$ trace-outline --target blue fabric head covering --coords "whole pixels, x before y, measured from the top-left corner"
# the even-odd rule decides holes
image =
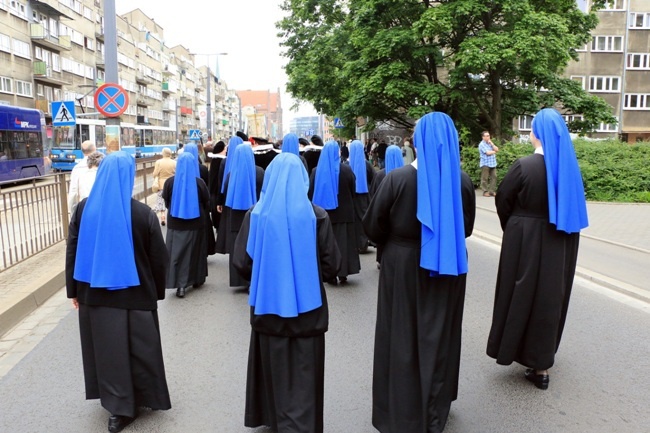
[[[228,182],[228,187],[226,199],[226,206],[236,210],[247,210],[257,202],[256,181],[256,169],[253,151],[250,145],[239,145],[233,156],[233,161]]]
[[[200,162],[198,152],[198,148],[196,144],[194,143],[189,143],[184,146],[184,152],[188,152],[192,154],[197,162],[196,167],[196,177],[200,177],[200,171],[199,166]]]
[[[356,194],[368,193],[366,163],[363,144],[358,139],[351,142],[349,150],[350,154],[349,159],[351,168],[355,175],[356,179]]]
[[[273,314],[283,317],[295,317],[299,314],[313,310],[322,305],[317,258],[316,234],[316,219],[313,208],[307,196],[309,180],[303,164],[298,157],[290,153],[280,153],[266,169],[262,198],[250,214],[250,232],[247,244],[247,253],[253,260],[253,268],[250,289],[249,304],[254,307],[254,315]]]
[[[115,290],[138,286],[140,282],[135,262],[133,242],[131,210],[131,198],[134,184],[135,170],[135,159],[124,151],[118,151],[110,154],[103,159],[99,166],[94,184],[84,207],[80,225],[74,272],[74,280],[89,283],[91,287]]]
[[[223,180],[225,180],[230,172],[232,167],[232,163],[237,146],[243,143],[243,140],[237,136],[232,136],[229,142],[227,154],[225,162],[224,174]],[[225,182],[222,182],[221,192],[225,194]]]
[[[569,233],[576,233],[588,226],[588,220],[584,188],[580,170],[566,123],[558,111],[548,107],[538,112],[533,121],[532,128],[534,135],[541,141],[543,150],[546,169],[549,206],[549,219],[551,223],[556,225],[557,230]]]
[[[295,154],[295,155],[299,156],[299,143],[297,135],[292,133],[289,133],[284,136],[282,143],[282,152],[291,153]]]
[[[340,171],[340,155],[337,141],[329,141],[323,147],[316,169],[314,191],[312,202],[317,205],[327,210],[337,209],[338,205],[339,177]]]
[[[385,164],[385,174],[387,174],[391,171],[404,165],[404,162],[401,150],[398,146],[394,145],[389,145],[386,151]]]
[[[200,214],[198,193],[196,177],[197,163],[193,153],[184,151],[178,158],[175,173],[171,201],[170,213],[173,217],[183,219],[191,219],[198,218]]]
[[[456,276],[467,273],[467,259],[461,190],[461,176],[458,137],[457,131],[451,118],[444,113],[434,112],[423,116],[417,123],[414,135],[414,143],[417,150],[418,165],[417,170],[417,218],[422,224],[422,233],[420,267],[431,271],[431,276],[446,275]]]

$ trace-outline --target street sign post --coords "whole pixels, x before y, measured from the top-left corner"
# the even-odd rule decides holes
[[[198,129],[192,129],[188,131],[188,136],[189,140],[200,141],[201,139],[201,131]]]
[[[340,118],[334,118],[334,128],[339,129],[340,129],[344,128],[344,124],[342,122]]]
[[[117,84],[111,83],[106,83],[98,88],[94,96],[94,101],[96,109],[103,115],[107,117],[118,117],[127,110],[129,103],[128,95],[123,87]]]
[[[53,101],[51,104],[51,112],[55,114],[52,119],[52,126],[74,126],[76,123],[76,115],[75,110],[74,101]]]

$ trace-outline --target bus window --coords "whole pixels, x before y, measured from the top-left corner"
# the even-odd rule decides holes
[[[27,157],[43,157],[43,149],[41,137],[41,133],[33,132],[26,133],[27,137],[26,147]]]

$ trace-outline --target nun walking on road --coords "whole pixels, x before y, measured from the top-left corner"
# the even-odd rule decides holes
[[[229,256],[229,286],[234,287],[248,287],[250,282],[239,274],[233,266],[232,255],[236,238],[240,230],[245,214],[258,200],[264,176],[264,170],[260,167],[255,165],[253,151],[250,145],[244,144],[237,147],[235,151],[232,168],[224,181],[227,193],[225,204],[229,217],[229,223],[226,243]]]
[[[349,164],[355,176],[355,193],[354,197],[355,219],[355,226],[357,233],[357,248],[360,253],[366,253],[368,249],[368,238],[364,231],[362,224],[362,220],[368,207],[369,201],[369,188],[372,183],[375,171],[370,163],[366,161],[363,149],[363,144],[358,140],[353,140],[350,146]]]
[[[164,186],[162,195],[169,211],[166,244],[170,259],[170,265],[167,277],[167,287],[177,289],[176,296],[182,299],[190,286],[199,287],[204,284],[207,276],[207,243],[205,226],[209,207],[209,194],[206,184],[199,178],[199,167],[195,156],[190,152],[185,151],[178,157],[175,175],[167,180]]]
[[[226,158],[221,164],[219,169],[218,178],[221,186],[216,201],[217,211],[221,213],[220,223],[217,233],[215,249],[218,254],[228,254],[227,240],[229,232],[230,222],[230,216],[229,209],[224,207],[226,198],[227,191],[225,181],[231,170],[233,165],[234,155],[237,147],[243,143],[243,139],[238,136],[233,136],[229,141]]]
[[[416,162],[391,171],[382,182],[362,222],[371,241],[384,245],[379,280],[373,372],[373,388],[372,423],[382,433],[435,433],[444,430],[452,401],[457,398],[460,358],[462,321],[468,264],[465,238],[473,228],[475,208],[462,202],[463,189],[469,197],[475,194],[470,180],[461,175],[458,136],[452,120],[444,113],[435,112],[426,115],[418,121],[415,130]]]
[[[338,273],[339,283],[346,283],[348,275],[360,273],[360,261],[357,246],[357,231],[355,224],[354,196],[355,192],[355,176],[348,164],[341,164],[338,143],[334,141],[330,141],[324,146],[316,169],[311,172],[310,181],[309,197],[314,204],[326,210],[330,218],[337,243],[342,259],[341,267]],[[337,285],[337,280],[335,278],[326,281],[333,285]]]
[[[276,157],[267,168],[260,202],[247,213],[235,245],[233,262],[235,266],[251,283],[249,300],[252,328],[249,353],[246,395],[245,426],[249,427],[268,426],[276,433],[323,433],[325,337],[329,322],[327,298],[322,281],[336,277],[341,260],[327,212],[309,201],[307,195],[309,179],[302,163],[296,155],[284,153]]]
[[[499,364],[506,365],[516,362],[526,367],[525,378],[541,389],[547,389],[549,385],[548,369],[552,367],[560,342],[566,318],[576,266],[580,231],[588,226],[588,221],[583,182],[573,146],[565,121],[556,110],[549,108],[540,111],[533,119],[531,138],[535,150],[534,154],[517,160],[511,167],[499,186],[496,198],[496,208],[504,232],[497,278],[492,325],[488,339],[487,354]]]
[[[108,421],[108,432],[119,432],[137,417],[137,407],[145,407],[155,410],[166,410],[171,408],[164,367],[157,311],[157,301],[164,299],[168,257],[157,216],[148,206],[131,198],[135,179],[135,162],[132,156],[122,151],[111,153],[102,161],[90,196],[78,205],[71,218],[66,254],[66,283],[67,295],[79,311],[79,321],[86,399],[100,399],[102,406],[111,414]]]

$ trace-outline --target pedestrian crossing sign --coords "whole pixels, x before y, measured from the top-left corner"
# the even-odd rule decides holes
[[[53,101],[51,104],[51,113],[53,113],[52,122],[53,126],[74,126],[76,123],[76,118],[74,101]]]
[[[188,136],[190,140],[195,140],[199,141],[201,138],[201,133],[199,129],[192,129],[190,130],[189,131]]]
[[[345,128],[340,118],[334,118],[334,128],[339,129]]]

